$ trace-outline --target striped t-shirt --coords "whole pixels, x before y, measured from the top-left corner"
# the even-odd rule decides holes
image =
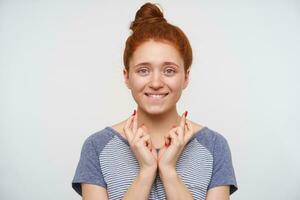
[[[81,187],[81,183],[85,183],[94,184],[106,188],[110,200],[120,200],[124,195],[136,177],[139,171],[139,164],[130,148],[128,141],[120,135],[117,131],[110,127],[107,127],[102,130],[89,136],[85,141],[82,148],[79,162],[72,182],[72,186],[78,194],[82,195]],[[194,198],[204,200],[209,189],[217,186],[230,185],[230,195],[237,190],[237,185],[229,147],[225,138],[220,134],[204,126],[192,137],[186,145],[177,161],[176,170],[178,175],[192,194]],[[163,200],[167,198],[164,190],[163,184],[158,174],[157,175],[152,186],[149,196],[149,200]]]

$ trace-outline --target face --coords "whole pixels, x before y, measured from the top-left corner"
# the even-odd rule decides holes
[[[166,112],[176,108],[176,104],[180,97],[183,89],[184,89],[188,86],[189,72],[184,72],[184,63],[182,58],[176,48],[174,48],[171,44],[151,40],[141,44],[134,52],[129,62],[129,72],[124,69],[124,77],[127,87],[131,90],[133,97],[138,105],[139,108],[148,113],[154,114],[158,114]]]

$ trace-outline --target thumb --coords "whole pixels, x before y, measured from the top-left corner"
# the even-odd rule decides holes
[[[158,156],[156,149],[154,148],[153,147],[151,152],[153,156],[155,159],[156,161]]]

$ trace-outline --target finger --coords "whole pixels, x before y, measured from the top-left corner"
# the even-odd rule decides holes
[[[169,131],[174,131],[177,135],[176,131],[178,127],[175,125],[173,125],[171,130]]]
[[[186,126],[187,131],[184,133],[186,133],[185,136],[185,140],[189,140],[192,136],[194,132],[193,129],[192,123],[188,120],[187,119]]]
[[[151,147],[151,138],[149,134],[147,133],[147,129],[145,125],[143,124],[141,127],[143,131],[142,130],[142,134],[141,138],[147,135],[149,136],[149,138],[146,142],[146,145],[149,149],[150,151]]]
[[[170,132],[169,135],[171,139],[171,143],[178,143],[179,141],[178,142],[178,137],[175,132]]]
[[[149,141],[150,145],[149,146],[150,149],[149,149],[151,153],[157,162],[157,152],[152,142],[151,137],[149,137]]]
[[[146,139],[146,143],[145,143],[147,148],[150,150],[151,146],[149,139],[150,141],[150,137],[147,141]],[[147,135],[143,134],[142,138]]]
[[[145,135],[141,137],[139,141],[140,144],[140,142],[144,145],[142,146],[146,146],[150,151],[149,145],[150,145],[149,139],[150,141],[150,136],[149,135]]]
[[[178,137],[178,141],[179,140],[183,141],[184,140],[185,128],[184,130],[185,125],[183,128],[179,127],[176,128],[174,132]]]
[[[144,132],[148,133],[147,132],[148,130],[144,123],[141,125],[141,128],[143,128]]]
[[[192,123],[188,120],[186,120],[186,126],[188,131],[189,131],[193,130]]]
[[[164,137],[164,143],[165,141],[164,146],[168,146],[167,147],[169,146],[171,142],[171,138],[169,134],[169,133],[165,136]]]
[[[184,130],[184,126],[186,121],[187,111],[185,111],[182,115],[180,123],[180,127]]]
[[[152,151],[153,147],[153,145],[150,137],[148,141],[149,145],[150,146],[148,146],[150,151]]]
[[[133,137],[133,134],[131,129],[130,126],[133,116],[132,116],[128,118],[126,122],[124,127],[123,128],[125,135],[127,139],[127,140],[131,141]]]
[[[168,147],[169,146],[171,141],[170,142],[171,138],[168,136],[164,136],[164,146]]]
[[[132,139],[132,133],[131,133],[129,128],[123,127],[123,131],[125,135],[125,136],[129,143]]]
[[[149,134],[149,139],[147,140],[148,144],[148,147],[151,152],[153,150],[153,146],[150,135]]]
[[[180,130],[179,128],[176,132],[178,137],[178,140],[183,141],[184,141],[184,139],[185,131],[180,128]]]
[[[165,146],[169,146],[171,142],[171,138],[169,134],[170,134],[170,132],[175,132],[177,135],[176,131],[178,127],[174,125],[173,125],[171,130],[170,130],[168,134],[164,136]]]
[[[133,118],[133,123],[132,128],[133,132],[136,132],[138,127],[138,123],[137,120],[138,122],[137,118],[138,116],[136,115],[138,115],[136,111]]]
[[[186,121],[184,131],[184,138],[186,134],[188,134],[189,129],[188,124],[187,120],[188,121],[187,119]]]
[[[132,122],[134,116],[132,116],[134,115],[130,116],[127,120],[125,124],[125,128],[126,127],[130,128],[130,126]]]
[[[139,127],[142,129],[142,133],[144,133],[141,135],[146,135],[147,133],[147,129],[145,125],[143,124]]]
[[[143,128],[139,127],[141,128],[138,128],[134,137],[133,140],[134,143],[138,141],[142,136],[143,138],[144,133]]]

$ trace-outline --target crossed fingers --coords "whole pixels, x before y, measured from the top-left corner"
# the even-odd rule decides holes
[[[147,147],[151,150],[152,146],[150,135],[146,133],[146,128],[142,123],[142,127],[138,127],[137,117],[137,113],[135,110],[134,113],[128,119],[125,124],[124,129],[125,135],[130,145],[141,146],[139,145],[144,146],[144,145]]]
[[[165,145],[168,146],[171,144],[171,141],[176,145],[184,146],[189,140],[192,136],[193,134],[193,130],[192,125],[190,121],[186,119],[187,113],[187,111],[182,115],[179,126],[173,126],[173,128],[172,128],[167,136],[166,140]]]

